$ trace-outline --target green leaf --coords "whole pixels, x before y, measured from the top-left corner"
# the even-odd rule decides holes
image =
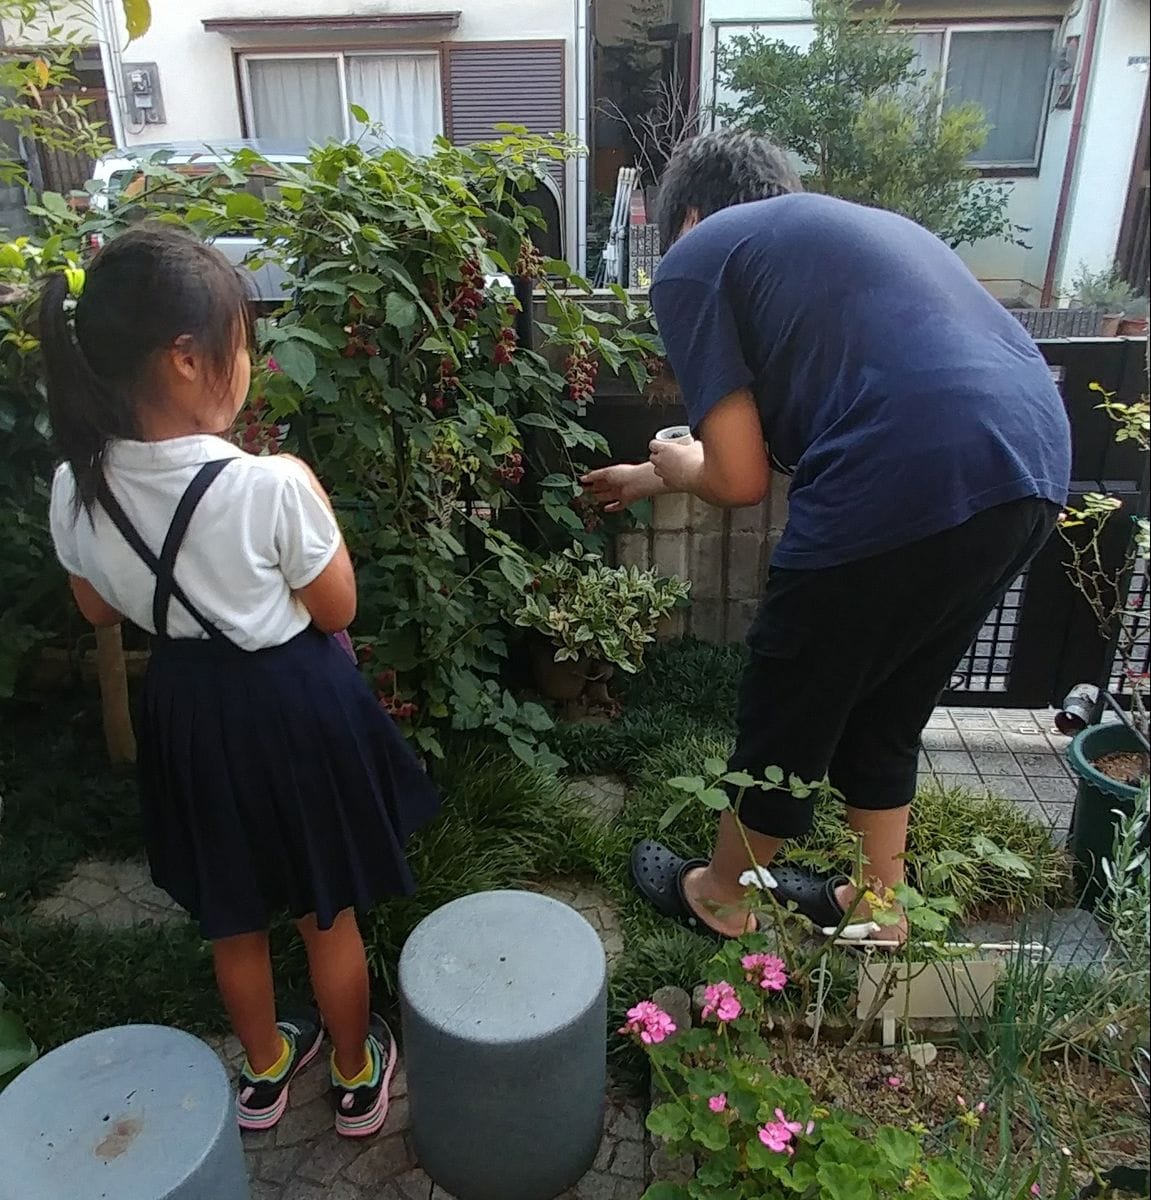
[[[149,0],[123,0],[123,6],[126,28],[129,42],[144,36],[149,30],[151,23],[151,9]]]
[[[371,125],[371,120],[370,115],[364,107],[352,102],[349,106],[349,110],[353,118],[358,124],[365,125]]]
[[[729,1185],[739,1169],[739,1156],[737,1148],[727,1145],[730,1140],[729,1134],[722,1146],[713,1148],[720,1152],[704,1156],[695,1176],[699,1182],[711,1188]],[[726,1128],[723,1133],[728,1134]]]
[[[675,800],[668,806],[660,817],[657,823],[658,830],[662,832],[669,828],[692,802],[692,796],[684,796]]]
[[[704,763],[704,770],[710,776],[718,778],[724,776],[727,770],[727,763],[723,760],[719,758],[707,758]]]
[[[263,202],[256,196],[245,191],[230,192],[225,201],[225,211],[228,218],[234,220],[242,220],[246,219],[259,221],[266,217],[266,208]]]
[[[278,344],[275,355],[280,370],[293,382],[301,388],[306,388],[316,375],[316,360],[310,348],[301,342],[292,340]]]
[[[641,1200],[691,1200],[691,1194],[684,1186],[666,1181],[661,1181],[655,1183],[644,1192]]]
[[[879,1129],[874,1138],[874,1146],[890,1164],[905,1174],[917,1160],[919,1156],[919,1144],[917,1139],[905,1131],[888,1125]]]
[[[1018,855],[1000,846],[990,839],[982,835],[975,835],[972,844],[974,853],[988,862],[1011,875],[1026,879],[1031,877],[1032,873],[1030,866]]]
[[[690,1114],[678,1103],[664,1103],[654,1108],[649,1112],[646,1122],[648,1130],[655,1136],[673,1142],[681,1141],[688,1133],[691,1121]]]
[[[739,790],[745,790],[757,787],[757,782],[753,776],[746,772],[738,771],[736,772],[729,772],[722,776],[722,781],[727,784]]]
[[[717,811],[722,811],[730,808],[731,804],[730,798],[726,792],[718,788],[707,788],[699,793],[699,800],[708,808]]]
[[[363,273],[357,273],[349,276],[346,281],[346,286],[353,291],[365,294],[371,294],[383,289],[384,281],[376,276]]]
[[[821,1200],[873,1200],[874,1192],[872,1186],[856,1169],[844,1163],[825,1163],[819,1167],[817,1175],[821,1188]]]
[[[28,1035],[22,1021],[15,1013],[5,1010],[0,1010],[0,1090],[21,1070],[32,1063],[38,1056],[37,1048]]]
[[[704,790],[704,782],[697,777],[684,777],[680,776],[668,780],[668,787],[694,795],[698,794]]]
[[[773,766],[769,766],[763,772],[762,778],[769,785],[777,787],[783,783],[784,777],[784,772],[779,767]]]
[[[419,317],[419,311],[417,305],[411,300],[397,292],[390,292],[385,303],[385,321],[397,329],[403,334],[409,333],[415,326]]]
[[[936,1161],[927,1164],[926,1173],[938,1200],[963,1200],[972,1194],[972,1186],[956,1167],[945,1162]]]

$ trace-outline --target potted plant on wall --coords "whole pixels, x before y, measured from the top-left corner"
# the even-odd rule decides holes
[[[1139,298],[1133,288],[1122,278],[1114,267],[1094,273],[1082,264],[1072,283],[1074,291],[1072,307],[1099,313],[1101,317],[1099,336],[1112,337],[1119,335],[1121,324],[1128,309],[1137,304]]]
[[[521,604],[511,615],[515,624],[538,635],[533,644],[533,669],[537,688],[546,698],[560,702],[575,702],[591,683],[606,680],[616,668],[633,675],[641,668],[646,647],[654,641],[659,622],[687,599],[690,583],[634,567],[608,567],[599,558],[576,547],[552,556],[543,564]]]
[[[1069,550],[1068,568],[1072,582],[1087,601],[1109,646],[1122,672],[1129,707],[1126,711],[1105,688],[1083,689],[1089,697],[1068,753],[1069,762],[1079,781],[1068,846],[1076,863],[1082,907],[1093,908],[1105,886],[1104,860],[1111,854],[1118,820],[1132,817],[1151,764],[1148,745],[1147,676],[1140,661],[1151,624],[1151,615],[1129,591],[1129,582],[1135,565],[1146,560],[1150,547],[1147,515],[1124,513],[1122,501],[1110,495],[1088,494],[1079,508],[1066,510],[1059,528]],[[1146,396],[1135,404],[1122,404],[1093,384],[1105,396],[1101,407],[1117,422],[1116,439],[1135,442],[1145,454],[1151,446],[1150,412]],[[1101,548],[1103,526],[1114,520],[1130,520],[1125,556],[1118,570],[1110,568]],[[1120,719],[1104,723],[1101,717],[1108,708]]]
[[[1136,297],[1125,306],[1118,330],[1119,336],[1130,336],[1134,337],[1147,336],[1149,323],[1149,305],[1147,297]]]

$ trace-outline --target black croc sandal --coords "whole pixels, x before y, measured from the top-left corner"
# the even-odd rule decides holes
[[[847,881],[845,876],[822,877],[793,866],[780,865],[769,868],[777,885],[769,894],[786,908],[792,906],[798,914],[812,923],[820,932],[838,927],[846,914],[835,896],[836,889]]]
[[[633,881],[638,891],[663,915],[677,921],[694,932],[720,942],[731,940],[723,933],[713,928],[696,915],[688,903],[683,891],[683,879],[688,871],[709,865],[706,859],[684,859],[654,840],[646,839],[636,844],[631,853],[630,868]]]

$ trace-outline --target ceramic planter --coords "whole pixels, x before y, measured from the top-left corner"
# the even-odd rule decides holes
[[[1120,752],[1141,753],[1142,747],[1132,731],[1121,722],[1088,727],[1074,738],[1067,752],[1068,760],[1079,781],[1068,844],[1075,866],[1076,883],[1080,893],[1080,906],[1093,911],[1106,888],[1106,879],[1100,864],[1113,853],[1118,818],[1115,811],[1129,817],[1134,812],[1139,793],[1138,787],[1114,779],[1095,768],[1094,763],[1105,755]],[[1144,829],[1144,843],[1148,837]]]

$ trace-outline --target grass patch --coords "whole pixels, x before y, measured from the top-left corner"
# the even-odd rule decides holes
[[[689,986],[704,976],[713,944],[660,918],[632,889],[626,864],[634,841],[652,834],[670,799],[666,779],[697,772],[705,758],[725,755],[730,744],[742,650],[689,642],[653,651],[647,672],[626,684],[626,710],[611,725],[564,727],[556,739],[575,772],[616,772],[632,786],[623,813],[608,827],[588,817],[567,794],[562,781],[468,737],[453,741],[440,776],[446,802],[441,819],[414,839],[410,857],[420,886],[416,896],[382,905],[364,921],[364,933],[383,1008],[401,948],[410,930],[428,913],[459,896],[486,889],[517,887],[545,876],[575,876],[603,887],[618,905],[626,946],[613,974],[611,1020],[614,1029],[628,1006],[665,984]],[[141,1020],[169,1022],[203,1033],[224,1029],[207,949],[190,926],[110,932],[35,921],[30,908],[85,857],[134,858],[140,850],[134,779],[107,768],[95,697],[81,692],[43,708],[9,706],[0,747],[0,791],[6,802],[0,845],[0,979],[41,1045],[50,1046],[91,1028]],[[946,848],[965,849],[977,833],[990,838],[1031,864],[1036,877],[1025,882],[983,865],[957,878],[957,898],[972,913],[985,901],[1013,910],[1051,893],[1063,878],[1063,860],[1042,831],[1009,803],[928,789],[916,800],[911,849],[926,859]],[[277,981],[285,998],[307,991],[302,948],[289,929],[278,927],[272,932]],[[697,856],[710,846],[715,816],[699,807],[687,809],[665,838],[680,853]],[[833,855],[841,852],[845,825],[835,805],[821,812],[810,846]],[[611,1039],[616,1070],[639,1069],[640,1063],[622,1039]]]

